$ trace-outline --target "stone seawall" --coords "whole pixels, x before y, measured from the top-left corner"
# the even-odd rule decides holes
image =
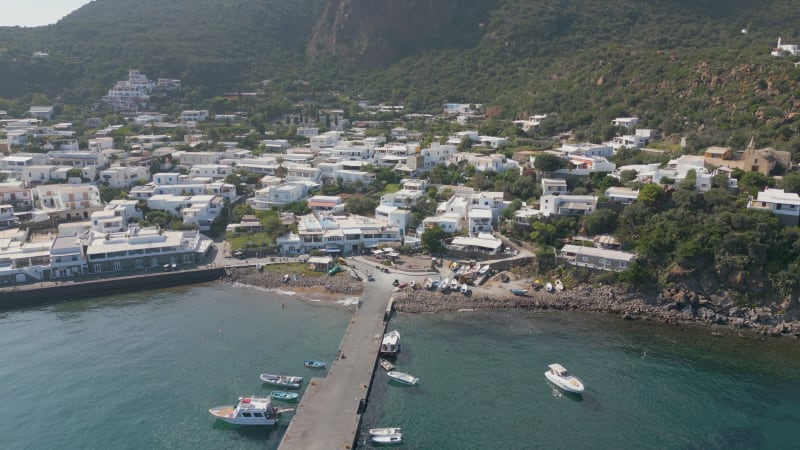
[[[361,294],[364,289],[364,283],[353,278],[346,272],[341,272],[332,277],[322,272],[317,276],[310,276],[293,272],[287,269],[285,273],[289,278],[288,282],[283,281],[284,273],[266,271],[260,272],[253,267],[228,268],[224,281],[228,282],[268,288],[281,288],[290,290],[294,288],[313,289],[322,289],[326,292],[333,294],[339,294],[356,296]]]
[[[133,292],[152,289],[157,289],[219,280],[225,276],[225,268],[202,268],[169,272],[144,274],[124,277],[108,278],[88,281],[38,284],[0,289],[0,308],[10,308],[35,305],[70,300],[95,297],[117,293]]]
[[[398,292],[395,296],[394,309],[399,312],[420,313],[455,311],[462,309],[546,309],[582,311],[616,315],[629,320],[652,320],[670,324],[693,323],[713,325],[739,330],[748,329],[762,336],[772,336],[789,335],[800,338],[800,321],[790,320],[768,307],[752,308],[737,307],[728,298],[715,296],[707,297],[688,291],[667,291],[657,296],[646,296],[640,293],[630,293],[607,286],[597,287],[585,287],[569,291],[552,293],[536,292],[523,296],[505,295],[499,296],[483,295],[465,296],[456,292],[446,293],[422,290]]]

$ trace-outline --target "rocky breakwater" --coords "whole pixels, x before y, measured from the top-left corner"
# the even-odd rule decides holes
[[[686,323],[713,324],[723,327],[752,330],[761,335],[785,335],[800,336],[800,321],[779,313],[780,307],[767,307],[745,308],[736,306],[728,297],[715,295],[707,296],[680,289],[667,290],[659,295],[648,295],[608,286],[586,287],[556,293],[534,292],[524,296],[517,296],[509,294],[477,293],[469,297],[456,292],[444,293],[438,291],[416,290],[406,290],[395,294],[394,310],[401,312],[418,313],[456,311],[460,309],[546,309],[582,311],[616,315],[629,320],[650,320],[671,324]],[[784,311],[792,305],[784,305]]]
[[[283,273],[270,272],[266,271],[261,272],[252,267],[228,269],[223,281],[267,288],[291,290],[311,290],[333,294],[352,296],[361,295],[364,285],[362,281],[355,280],[346,273],[340,273],[334,276],[323,274],[316,276],[310,276],[300,273],[294,273],[290,271]],[[288,275],[288,280],[284,282],[284,275]]]

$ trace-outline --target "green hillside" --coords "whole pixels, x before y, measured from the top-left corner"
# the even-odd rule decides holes
[[[792,0],[747,1],[743,0],[616,0],[601,2],[582,0],[444,0],[397,2],[373,0],[297,0],[289,2],[273,0],[95,0],[55,25],[32,29],[0,28],[0,97],[27,99],[39,92],[68,103],[89,104],[134,66],[153,77],[181,78],[186,86],[208,96],[226,89],[254,89],[260,80],[271,79],[276,90],[303,79],[301,96],[314,99],[333,91],[355,98],[403,102],[416,111],[435,111],[443,101],[481,102],[496,106],[492,112],[506,118],[546,112],[555,115],[545,131],[578,130],[590,138],[602,137],[611,117],[628,114],[641,116],[643,125],[660,129],[666,134],[692,132],[696,144],[721,141],[743,146],[755,131],[758,143],[794,149],[800,73],[789,58],[773,58],[768,55],[780,35],[787,42],[800,42],[800,32],[796,31],[800,10]],[[47,51],[50,58],[31,59],[34,51]]]

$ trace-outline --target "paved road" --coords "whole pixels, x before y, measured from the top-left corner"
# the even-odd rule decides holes
[[[356,268],[363,275],[366,269],[372,272],[376,281],[366,283],[360,304],[346,330],[339,349],[339,357],[334,361],[326,378],[315,378],[311,380],[280,445],[278,450],[322,450],[351,448],[355,441],[360,421],[358,410],[360,401],[367,398],[372,377],[376,365],[381,339],[385,331],[384,314],[393,290],[391,283],[397,277],[404,281],[424,279],[424,275],[412,276],[395,272],[388,274],[381,273],[361,261],[348,260],[350,265]]]

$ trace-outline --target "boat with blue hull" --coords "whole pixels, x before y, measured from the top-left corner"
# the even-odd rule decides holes
[[[307,368],[318,369],[322,369],[326,368],[327,364],[327,363],[321,361],[309,360],[305,360],[303,365]]]

